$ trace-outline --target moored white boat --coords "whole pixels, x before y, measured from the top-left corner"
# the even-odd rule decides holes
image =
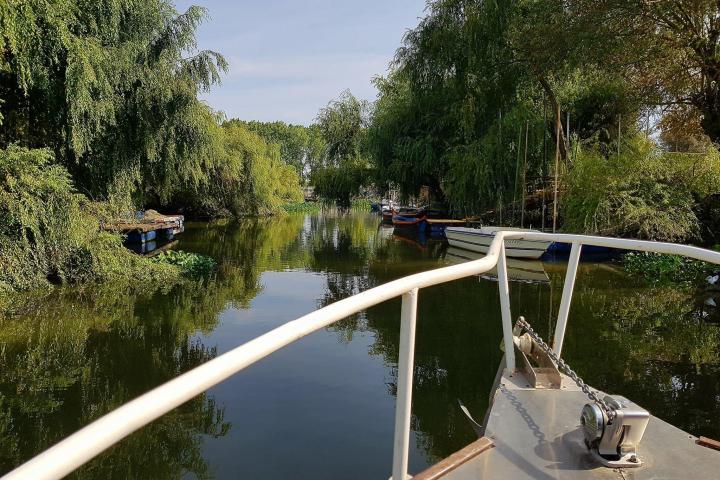
[[[483,227],[478,229],[461,227],[448,227],[445,231],[446,238],[451,246],[480,253],[487,253],[490,245],[496,233],[501,230],[506,231],[519,231],[536,232],[536,230],[500,227]],[[537,259],[545,253],[552,242],[541,240],[508,239],[504,242],[507,257]]]

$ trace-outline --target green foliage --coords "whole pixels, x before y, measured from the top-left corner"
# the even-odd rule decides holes
[[[316,169],[312,174],[311,181],[315,188],[315,194],[327,201],[334,201],[339,207],[346,208],[351,207],[352,198],[360,193],[361,187],[369,182],[369,173],[366,165],[353,162],[347,162],[341,166],[327,166]]]
[[[4,2],[0,10],[0,47],[5,53],[0,74],[0,87],[4,101],[0,106],[3,123],[0,133],[0,146],[16,142],[51,147],[59,161],[69,169],[77,186],[95,196],[106,196],[114,178],[126,171],[138,171],[137,186],[145,198],[154,201],[167,201],[177,185],[187,182],[196,183],[202,180],[206,151],[212,140],[207,130],[208,108],[197,100],[197,92],[218,83],[227,63],[218,53],[196,50],[195,29],[206,17],[206,10],[194,6],[179,15],[168,1],[63,0],[58,2]]]
[[[695,283],[700,281],[710,274],[718,271],[718,266],[704,262],[676,255],[661,254],[652,252],[627,253],[622,260],[627,272],[644,277],[646,280],[656,283]]]
[[[574,188],[567,211],[571,229],[656,238],[685,239],[701,232],[708,241],[717,241],[709,226],[699,229],[695,212],[701,200],[720,191],[690,185],[698,181],[717,184],[716,176],[684,172],[689,159],[656,161],[660,153],[639,153],[644,159],[630,158],[634,153],[625,151],[623,159],[606,158],[645,127],[651,114],[665,115],[659,128],[675,127],[675,144],[693,145],[706,143],[685,141],[701,126],[711,139],[720,137],[720,84],[716,81],[718,36],[711,34],[720,24],[716,2],[610,2],[598,0],[559,0],[484,2],[468,0],[435,0],[428,3],[427,16],[405,36],[389,76],[376,80],[379,95],[368,131],[367,146],[375,168],[375,183],[381,191],[397,187],[404,196],[417,194],[422,186],[428,186],[435,197],[461,213],[475,214],[519,201],[522,194],[524,153],[527,148],[526,190],[535,204],[551,198],[551,177],[557,134],[559,141],[560,172],[575,169],[574,156],[579,143],[592,143],[593,158],[579,159],[581,171],[570,180],[579,185],[585,177],[588,197],[581,198],[582,188]],[[621,173],[606,197],[604,179],[612,183],[612,169],[637,168],[643,173],[624,180]],[[701,218],[706,226],[716,211],[715,202],[705,202]],[[562,128],[570,118],[571,139],[555,125],[560,107]],[[676,186],[671,176],[677,174],[684,179]],[[670,104],[667,115],[657,106]],[[709,25],[699,31],[694,25]]]
[[[630,89],[622,77],[616,73],[590,65],[570,71],[556,87],[564,112],[570,117],[574,136],[582,140],[594,139],[602,144],[617,146],[618,137],[618,119],[625,119],[626,125],[621,125],[623,136],[629,137],[638,129],[634,121],[640,117],[641,103],[637,93]]]
[[[184,275],[193,278],[195,278],[207,275],[215,270],[217,266],[215,260],[210,257],[198,254],[187,252],[170,250],[162,252],[151,259],[155,263],[174,265],[180,267]]]
[[[346,90],[339,99],[332,101],[318,113],[317,126],[325,142],[326,150],[322,163],[315,165],[310,178],[311,183],[315,188],[315,193],[323,199],[336,202],[340,207],[349,208],[353,197],[359,194],[361,187],[369,183],[370,173],[370,164],[365,152],[365,140],[369,106],[367,102],[358,99]]]
[[[194,32],[207,16],[205,9],[194,6],[179,14],[168,0],[61,0],[56,2],[3,2],[0,7],[0,139],[1,206],[0,221],[0,289],[26,289],[51,282],[83,282],[122,279],[178,281],[180,269],[166,263],[153,263],[126,252],[118,236],[103,232],[100,223],[148,204],[160,207],[171,203],[208,216],[276,213],[282,203],[302,199],[297,171],[280,159],[279,146],[271,146],[242,126],[221,126],[222,118],[197,98],[198,93],[218,83],[227,66],[223,56],[211,51],[198,51]],[[29,151],[15,145],[44,148]]]
[[[421,186],[428,186],[438,200],[445,200],[457,210],[471,211],[496,206],[499,201],[510,201],[520,194],[517,180],[519,152],[524,154],[524,128],[529,123],[528,167],[531,177],[540,173],[545,163],[543,144],[547,127],[544,123],[541,90],[509,41],[513,22],[521,21],[517,1],[496,2],[451,1],[429,2],[428,14],[415,29],[407,33],[397,54],[395,69],[388,77],[375,82],[380,93],[369,130],[369,144],[381,189],[396,186],[406,195],[417,194]]]
[[[373,201],[369,199],[354,199],[351,204],[351,208],[353,211],[364,212],[370,212]]]
[[[667,241],[686,241],[695,238],[699,231],[698,220],[694,211],[695,199],[718,187],[720,180],[720,165],[716,152],[701,156],[682,156],[664,153],[648,138],[638,135],[622,145],[621,155],[614,154],[606,158],[592,145],[580,149],[572,170],[565,177],[567,188],[563,202],[566,229],[572,231]]]
[[[322,164],[326,149],[325,142],[316,124],[310,127],[288,124],[280,121],[272,122],[245,121],[234,119],[227,123],[241,125],[260,136],[269,144],[277,144],[280,148],[280,157],[282,161],[294,167],[301,178],[305,179],[309,172],[314,166]]]
[[[627,87],[649,109],[654,110],[661,105],[663,115],[692,108],[699,118],[699,125],[707,136],[716,143],[720,137],[720,86],[717,81],[717,72],[720,62],[717,52],[720,47],[720,3],[708,0],[683,0],[652,2],[592,0],[540,0],[526,3],[529,15],[526,20],[518,29],[517,40],[523,44],[525,54],[538,70],[558,74],[567,68],[592,68],[600,66],[625,82]]]
[[[103,205],[92,204],[75,191],[68,172],[61,166],[52,163],[53,155],[48,149],[31,150],[15,146],[0,150],[0,267],[0,290],[20,290],[40,287],[51,282],[81,282],[132,279],[139,282],[173,283],[179,279],[179,272],[177,268],[152,264],[148,261],[131,253],[122,246],[120,236],[101,231],[100,222],[103,215]]]

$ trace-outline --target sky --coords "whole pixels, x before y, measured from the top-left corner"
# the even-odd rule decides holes
[[[228,118],[267,121],[281,120],[290,123],[307,125],[313,122],[319,109],[348,89],[359,98],[374,100],[377,95],[371,79],[385,73],[406,31],[417,25],[425,10],[425,0],[175,0],[175,7],[183,13],[190,5],[201,5],[208,9],[210,17],[197,31],[198,48],[214,50],[224,55],[229,63],[229,71],[224,77],[222,85],[201,96],[212,108],[225,112]]]

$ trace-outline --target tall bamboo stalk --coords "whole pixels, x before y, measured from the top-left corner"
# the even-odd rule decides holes
[[[513,193],[514,191],[513,198],[513,204],[516,204],[517,200],[517,192],[519,172],[519,167],[521,154],[522,138],[522,126],[520,126],[518,132],[517,158],[516,162],[515,183]],[[516,214],[516,211],[513,213]]]
[[[546,197],[545,193],[547,185],[545,174],[547,171],[547,104],[545,95],[545,91],[543,91],[543,126],[542,130],[543,134],[543,153],[541,165],[542,189],[543,193],[542,198],[542,231],[545,231],[546,211]]]
[[[521,228],[524,228],[524,218],[527,186],[526,183],[527,166],[528,146],[529,124],[529,120],[526,120],[525,137],[524,161],[523,164],[522,187],[522,194],[521,217]]]
[[[556,127],[556,153],[555,157],[554,180],[554,190],[553,213],[553,233],[555,233],[557,228],[558,194],[558,176],[560,152],[560,138],[562,126],[561,119],[561,112],[559,102],[557,106]]]
[[[567,150],[567,156],[568,164],[571,164],[572,160],[571,151],[571,147],[570,142],[571,144],[570,135],[570,114],[571,113],[567,112],[566,123],[566,139],[567,147],[566,152]]]

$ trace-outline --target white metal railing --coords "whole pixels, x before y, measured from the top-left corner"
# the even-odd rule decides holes
[[[553,241],[572,244],[571,252],[553,342],[553,350],[561,354],[581,247],[587,245],[682,255],[720,265],[720,253],[695,247],[666,243],[588,236],[516,231],[499,231],[495,236],[485,257],[478,260],[408,276],[371,289],[339,301],[281,326],[189,371],[112,411],[2,477],[6,480],[43,480],[58,479],[70,473],[128,435],[248,366],[303,337],[351,315],[393,298],[402,297],[401,318],[392,478],[396,480],[408,478],[407,472],[411,411],[416,319],[418,291],[423,288],[486,272],[497,265],[501,313],[507,370],[514,371],[515,363],[504,239],[519,239]]]

